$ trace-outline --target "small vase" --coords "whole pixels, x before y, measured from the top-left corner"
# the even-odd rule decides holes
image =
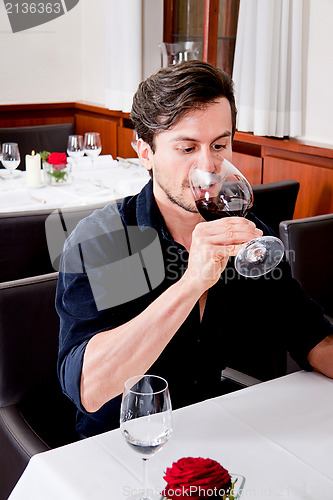
[[[70,163],[59,165],[54,165],[47,162],[43,162],[43,166],[45,181],[48,185],[56,186],[63,185],[71,183],[72,178],[71,171],[71,165]]]

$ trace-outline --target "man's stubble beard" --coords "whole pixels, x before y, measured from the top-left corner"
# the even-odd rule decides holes
[[[169,200],[170,201],[177,206],[183,209],[187,212],[192,213],[198,213],[198,210],[194,206],[189,204],[184,201],[184,199],[179,197],[180,196],[172,195],[171,193],[167,186],[163,185],[163,184],[160,180],[159,176],[155,170],[154,174],[154,178],[160,188],[165,194]],[[184,181],[182,187],[182,189],[186,189],[190,187],[188,181]]]

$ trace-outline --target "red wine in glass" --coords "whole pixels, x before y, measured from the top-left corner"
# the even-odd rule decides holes
[[[238,200],[242,206],[229,211],[228,206],[219,196],[215,196],[208,199],[202,198],[195,201],[197,209],[203,218],[207,221],[211,221],[227,217],[241,216],[245,217],[248,211],[246,207],[246,200]],[[232,199],[228,200],[232,205]]]
[[[241,216],[245,218],[253,203],[253,192],[251,186],[245,177],[228,161],[217,155],[213,158],[208,170],[199,164],[194,164],[191,168],[189,174],[189,182],[198,211],[207,222],[227,217]],[[277,238],[270,236],[263,236],[246,243],[235,258],[235,267],[239,274],[248,277],[257,277],[267,273],[276,267],[283,257],[284,251],[283,243]]]

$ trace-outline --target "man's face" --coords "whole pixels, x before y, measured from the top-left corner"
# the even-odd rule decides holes
[[[202,110],[195,110],[187,114],[170,129],[155,135],[155,154],[149,149],[145,163],[146,168],[151,168],[153,172],[154,194],[157,200],[190,212],[197,212],[188,180],[189,170],[194,163],[199,163],[204,169],[210,169],[214,158],[217,154],[231,162],[232,152],[231,142],[232,134],[232,121],[229,101],[225,98],[221,98],[215,103],[210,104]]]

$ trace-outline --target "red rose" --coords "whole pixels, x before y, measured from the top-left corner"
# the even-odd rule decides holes
[[[62,165],[67,164],[67,157],[66,153],[62,153],[54,152],[47,157],[47,162],[53,165]]]
[[[199,500],[202,498],[209,498],[223,496],[231,486],[231,478],[227,470],[222,467],[219,463],[214,460],[201,458],[183,458],[173,463],[171,468],[167,468],[164,478],[168,484],[162,494],[170,500],[193,498],[191,499]]]

